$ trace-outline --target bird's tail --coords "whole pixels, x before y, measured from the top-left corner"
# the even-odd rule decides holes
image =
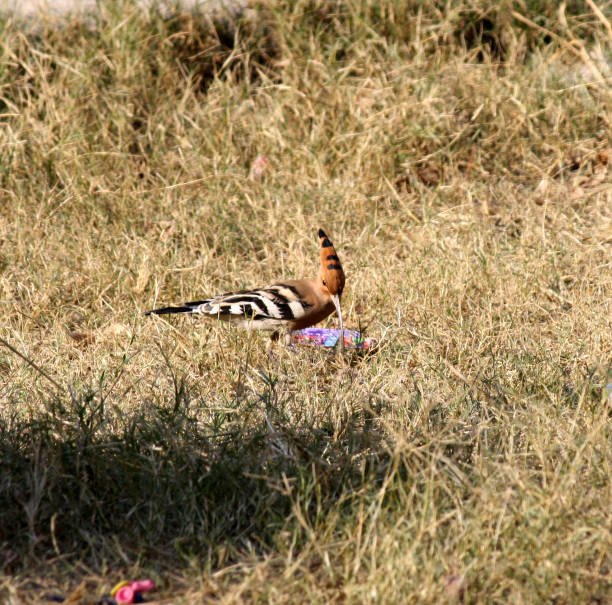
[[[201,301],[188,302],[181,306],[173,306],[155,309],[145,312],[145,315],[153,315],[151,314],[160,315],[170,314],[191,313],[197,313],[201,312],[202,306],[208,303],[210,299]]]

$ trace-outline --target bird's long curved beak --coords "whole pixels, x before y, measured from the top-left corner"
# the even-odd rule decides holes
[[[330,295],[337,312],[339,320],[340,333],[341,347],[343,354],[344,352],[344,335],[342,314],[341,311],[340,298],[338,294]]]

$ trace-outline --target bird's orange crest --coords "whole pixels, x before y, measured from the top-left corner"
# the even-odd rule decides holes
[[[341,297],[345,283],[345,275],[340,260],[332,243],[323,230],[319,228],[318,235],[320,242],[321,261],[320,272],[320,277],[322,284],[329,292],[333,296]]]

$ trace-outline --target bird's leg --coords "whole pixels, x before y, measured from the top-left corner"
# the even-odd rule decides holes
[[[270,337],[270,339],[267,348],[267,353],[270,358],[274,361],[276,361],[276,357],[274,353],[274,347],[275,343],[279,340],[279,333],[277,332],[273,332]]]

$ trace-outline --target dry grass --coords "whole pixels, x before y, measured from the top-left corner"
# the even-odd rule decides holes
[[[0,332],[0,590],[14,605],[50,590],[68,591],[84,579],[98,595],[123,577],[152,576],[172,602],[603,603],[612,600],[611,409],[604,386],[612,361],[612,189],[610,185],[610,31],[588,4],[559,15],[555,2],[495,3],[459,0],[440,10],[414,2],[302,2],[259,4],[257,15],[239,25],[218,21],[218,36],[205,19],[142,14],[125,3],[106,3],[97,22],[27,33],[11,22],[3,23],[0,80],[0,298],[4,320]],[[189,319],[152,320],[141,315],[148,308],[316,271],[316,228],[328,229],[348,272],[344,325],[363,328],[382,343],[375,356],[340,359],[318,351],[278,352],[276,362],[265,356],[266,337]],[[271,167],[260,182],[248,177],[256,155],[267,155]],[[56,385],[6,345],[35,363]]]

